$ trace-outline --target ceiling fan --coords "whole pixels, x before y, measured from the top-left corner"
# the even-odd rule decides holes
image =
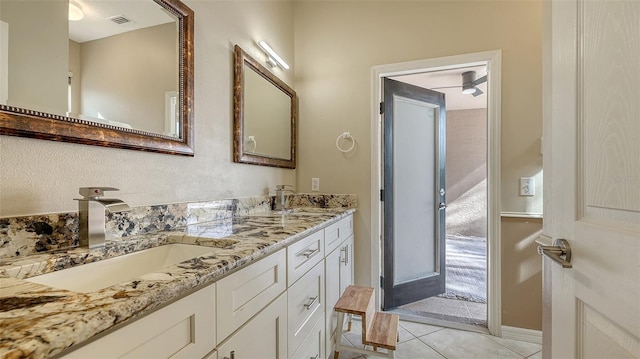
[[[431,88],[434,90],[449,88],[455,88],[462,87],[462,94],[470,94],[476,97],[484,93],[477,86],[487,81],[487,77],[486,75],[476,79],[476,71],[467,71],[462,74],[462,86],[451,86]]]

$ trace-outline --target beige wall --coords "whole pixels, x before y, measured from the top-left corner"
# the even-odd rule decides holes
[[[292,4],[285,1],[269,2],[261,1],[251,2],[185,1],[195,12],[195,154],[192,158],[6,136],[0,136],[0,217],[77,210],[78,187],[91,185],[112,186],[121,189],[113,195],[124,200],[133,206],[261,195],[282,183],[295,183],[295,171],[232,163],[232,124],[233,46],[238,43],[257,60],[264,61],[264,55],[254,42],[264,38],[294,67]],[[276,71],[289,84],[294,86],[293,71]]]
[[[487,108],[447,111],[446,136],[446,184],[447,202],[446,223],[448,235],[457,235],[486,237],[487,229],[487,170],[486,166],[487,144]]]
[[[516,212],[529,210],[534,199],[518,196],[518,179],[522,176],[534,175],[541,170],[539,139],[541,134],[541,1],[297,1],[295,8],[296,89],[300,98],[300,118],[298,188],[308,192],[312,176],[320,178],[322,192],[357,193],[360,207],[355,217],[355,242],[356,283],[370,285],[371,260],[370,243],[378,238],[371,238],[370,221],[371,194],[371,76],[372,66],[498,49],[502,49],[502,160],[501,169],[502,191],[502,210]],[[335,138],[344,131],[350,131],[357,141],[357,150],[346,155],[335,150]],[[505,272],[511,269],[503,266]]]
[[[30,108],[61,115],[65,114],[67,108],[68,44],[68,8],[65,2],[57,1],[13,1],[1,0],[0,5],[0,19],[8,23],[9,31],[8,104],[13,106]]]
[[[168,23],[87,42],[81,43],[81,79],[80,90],[81,94],[80,113],[96,118],[102,118],[126,123],[137,129],[155,133],[163,133],[165,129],[165,92],[178,91],[178,73],[177,28],[175,23]]]
[[[513,218],[503,217],[502,222],[502,319],[503,325],[538,330],[542,330],[542,261],[536,250],[537,244],[533,241],[542,231],[542,219]]]

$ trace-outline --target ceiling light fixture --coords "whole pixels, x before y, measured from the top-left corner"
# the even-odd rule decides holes
[[[78,21],[84,18],[84,12],[83,12],[81,7],[76,3],[72,1],[69,1],[68,17],[70,21]]]
[[[289,69],[289,65],[270,47],[265,41],[259,41],[258,44],[267,54],[268,56],[267,62],[271,67],[275,67],[276,65],[280,65],[283,69],[287,70]]]

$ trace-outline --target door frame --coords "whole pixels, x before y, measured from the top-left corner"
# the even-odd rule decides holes
[[[487,115],[487,225],[487,323],[489,332],[495,336],[502,336],[501,321],[501,251],[500,212],[501,124],[501,50],[488,51],[406,62],[382,65],[372,67],[371,88],[371,174],[371,279],[375,292],[376,307],[380,308],[381,301],[380,278],[382,274],[382,229],[381,216],[383,203],[379,200],[382,181],[382,116],[380,112],[380,103],[383,99],[382,78],[431,71],[446,70],[486,64],[488,69]]]

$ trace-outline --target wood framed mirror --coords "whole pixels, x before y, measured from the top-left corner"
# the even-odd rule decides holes
[[[294,90],[236,45],[234,49],[235,64],[234,69],[234,162],[293,169],[296,165],[297,96]]]
[[[0,88],[0,135],[16,136],[187,156],[194,156],[193,145],[194,12],[179,0],[105,1],[85,0],[73,3],[87,6],[124,6],[126,10],[115,8],[110,11],[128,11],[141,17],[134,20],[128,19],[125,12],[118,13],[125,19],[115,17],[110,21],[117,23],[128,20],[139,29],[128,30],[96,40],[86,40],[82,45],[115,39],[135,32],[136,39],[142,31],[153,32],[153,36],[164,40],[165,48],[169,49],[167,58],[161,60],[170,67],[155,67],[151,65],[160,62],[163,51],[149,46],[150,40],[127,45],[145,52],[146,56],[137,55],[142,64],[127,73],[127,64],[113,59],[130,59],[134,56],[127,51],[109,51],[115,55],[107,65],[118,66],[113,73],[108,73],[105,64],[89,64],[84,46],[82,52],[82,73],[72,73],[75,41],[71,34],[76,24],[68,19],[69,2],[65,0],[27,2],[0,0],[3,32],[1,37],[8,38],[8,58],[0,64],[0,71],[8,74],[8,80]],[[88,115],[72,109],[72,82],[82,75],[82,91],[99,95],[104,101],[98,111]],[[120,88],[91,87],[88,83],[88,68],[99,68],[92,73],[119,82]],[[138,84],[159,87],[154,93],[134,96],[126,92]],[[16,38],[25,25],[47,31],[46,36],[41,33]],[[151,11],[166,19],[162,25],[144,25]],[[42,24],[45,18],[68,33],[58,32],[59,38],[48,37],[53,31]],[[28,81],[17,76],[22,73],[54,74],[55,78],[37,78]],[[56,51],[65,61],[54,72],[49,67]],[[167,73],[170,85],[156,86],[158,79]],[[147,97],[153,97],[153,107],[148,110],[144,107]],[[147,120],[156,122],[150,127],[136,124]],[[94,11],[87,11],[84,19],[77,24],[89,19]],[[143,66],[148,73],[147,77],[139,78]],[[57,86],[53,91],[45,87],[52,82]],[[28,12],[18,8],[20,4],[30,7]],[[28,42],[30,40],[49,41],[50,44]],[[83,97],[81,102],[83,106],[91,100]],[[16,43],[32,52],[15,48]],[[133,104],[128,108],[122,101],[128,101]],[[104,58],[104,49],[99,57]],[[59,100],[54,103],[50,101],[55,98]]]

